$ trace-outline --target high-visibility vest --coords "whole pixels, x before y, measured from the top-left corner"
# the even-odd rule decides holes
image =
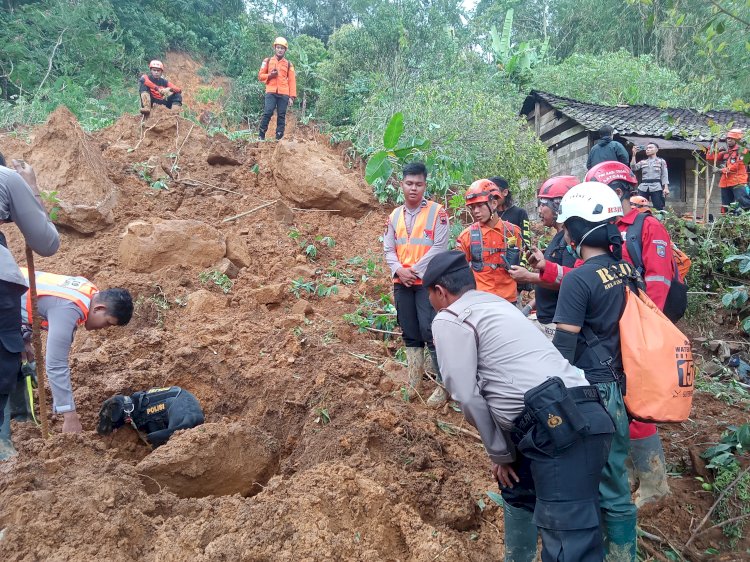
[[[55,296],[71,301],[82,311],[83,318],[78,321],[79,326],[87,320],[92,297],[99,291],[95,285],[83,277],[71,276],[66,276],[43,272],[36,272],[36,287],[38,296]],[[22,320],[24,324],[32,324],[32,312],[31,291],[29,290],[22,297]],[[28,283],[28,269],[21,267],[21,272]],[[42,327],[47,327],[47,321],[42,321]]]
[[[404,268],[413,267],[430,249],[434,243],[434,234],[439,212],[443,207],[439,204],[428,200],[426,205],[421,208],[415,220],[410,237],[407,231],[404,213],[404,206],[397,207],[391,214],[390,219],[395,232],[395,246],[398,259]],[[414,284],[418,285],[422,283],[419,278]],[[394,281],[400,283],[399,278],[395,277]]]

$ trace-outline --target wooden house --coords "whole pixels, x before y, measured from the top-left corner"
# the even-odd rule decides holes
[[[724,132],[730,127],[750,128],[750,116],[738,112],[719,110],[704,113],[689,109],[633,105],[605,106],[580,102],[533,89],[525,99],[521,112],[548,149],[550,175],[575,175],[583,179],[587,171],[586,163],[589,152],[598,139],[598,129],[607,123],[615,128],[614,139],[622,143],[630,155],[632,145],[644,146],[650,142],[656,142],[659,147],[658,155],[667,161],[670,189],[667,205],[679,213],[692,213],[696,207],[700,216],[704,214],[707,187],[713,184],[708,207],[710,213],[718,213],[720,206],[720,195],[717,177],[712,181],[713,173],[700,157],[703,145],[708,147],[719,131]],[[642,151],[638,156],[638,161],[646,156]]]

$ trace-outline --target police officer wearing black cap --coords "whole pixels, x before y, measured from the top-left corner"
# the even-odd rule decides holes
[[[480,433],[504,499],[506,560],[531,561],[535,559],[537,526],[543,538],[542,560],[602,561],[604,557],[598,494],[599,477],[607,457],[614,425],[602,405],[599,394],[585,379],[582,372],[564,359],[551,342],[510,303],[494,295],[476,290],[475,280],[462,252],[452,251],[436,255],[428,266],[423,278],[432,305],[438,313],[431,325],[440,367],[447,390],[460,405],[465,417]]]

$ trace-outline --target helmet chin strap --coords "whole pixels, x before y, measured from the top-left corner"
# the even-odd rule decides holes
[[[607,226],[607,223],[602,223],[591,229],[584,234],[579,242],[575,246],[575,251],[577,256],[582,259],[581,252],[581,248],[585,240],[591,233],[600,228]]]

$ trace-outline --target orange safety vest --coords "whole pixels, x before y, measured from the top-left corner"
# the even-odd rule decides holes
[[[422,207],[415,220],[410,237],[407,231],[404,213],[404,205],[397,208],[390,214],[390,220],[395,232],[395,246],[398,259],[404,268],[413,267],[430,249],[434,243],[434,233],[438,218],[439,212],[443,207],[439,204],[428,200],[426,205]],[[420,285],[422,279],[418,279],[413,285]],[[394,281],[400,283],[399,279],[395,276]]]
[[[99,290],[94,284],[82,277],[66,276],[42,272],[35,272],[37,296],[55,296],[71,301],[83,312],[83,318],[78,321],[78,325],[83,324],[87,319],[92,298]],[[22,323],[27,324],[32,324],[32,311],[31,292],[29,289],[22,297]],[[21,267],[21,272],[28,283],[28,269]],[[42,327],[47,328],[47,322],[43,320]]]
[[[296,77],[293,64],[285,58],[279,59],[275,56],[264,59],[258,74],[258,79],[266,84],[266,93],[270,93],[283,95],[287,95],[293,98],[297,98],[296,85]],[[270,72],[275,69],[279,70],[277,76],[273,78],[269,77]]]

